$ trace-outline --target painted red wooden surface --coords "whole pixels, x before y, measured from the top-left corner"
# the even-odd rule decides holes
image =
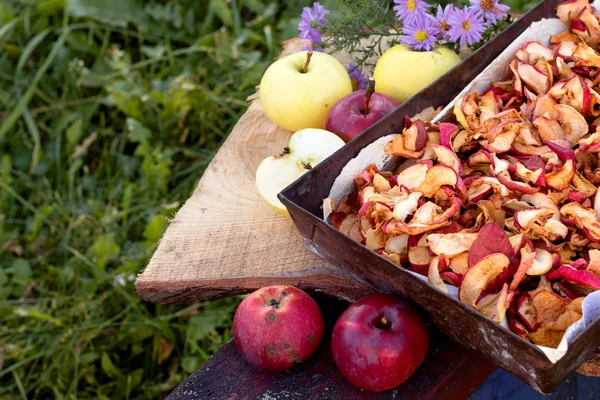
[[[418,371],[406,382],[395,390],[377,394],[363,391],[353,386],[339,373],[333,361],[329,341],[323,344],[318,352],[308,360],[287,372],[272,374],[257,370],[247,363],[231,340],[202,367],[187,379],[168,396],[167,400],[218,399],[261,399],[265,400],[286,399],[317,399],[322,400],[349,399],[466,399],[496,368],[479,354],[462,346],[430,327],[431,339],[429,352],[426,360]],[[341,303],[330,300],[325,303],[321,301],[321,305],[327,304],[327,308],[324,312],[326,321],[330,322],[325,337],[330,337],[332,324],[345,306]]]

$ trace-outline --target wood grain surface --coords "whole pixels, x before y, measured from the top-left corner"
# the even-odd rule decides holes
[[[354,300],[370,292],[370,288],[323,261],[306,249],[300,235],[289,217],[280,215],[261,198],[255,186],[255,171],[265,157],[280,153],[290,140],[291,132],[278,127],[263,112],[259,99],[254,95],[247,111],[238,122],[204,173],[195,192],[172,220],[148,266],[136,279],[137,294],[146,301],[165,303],[185,303],[245,293],[269,284],[291,284],[310,291],[321,291],[339,298]],[[298,51],[307,42],[298,38],[285,42],[283,55]],[[338,54],[337,57],[344,65],[351,61],[347,54]]]

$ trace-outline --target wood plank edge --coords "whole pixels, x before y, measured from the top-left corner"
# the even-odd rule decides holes
[[[139,297],[148,302],[168,304],[187,304],[203,300],[210,300],[249,293],[263,286],[279,284],[296,286],[308,292],[320,292],[339,299],[352,302],[374,292],[370,286],[350,279],[328,274],[318,273],[313,275],[295,276],[259,276],[205,280],[183,281],[153,281],[141,279],[136,280],[136,290]]]

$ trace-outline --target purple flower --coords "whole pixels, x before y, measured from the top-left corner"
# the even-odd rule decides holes
[[[498,19],[502,19],[506,17],[510,7],[506,5],[500,4],[498,0],[470,0],[471,5],[473,10],[480,12],[489,26],[495,25]]]
[[[449,41],[455,42],[459,41],[460,46],[473,45],[482,40],[482,33],[486,30],[480,18],[481,15],[471,8],[465,8],[463,9],[456,9],[454,13],[449,17],[448,22],[451,28],[448,32],[448,37]]]
[[[307,45],[309,44],[305,45],[300,49],[303,51],[309,51],[320,52],[324,52],[324,48],[323,47],[319,47],[315,48],[313,44]]]
[[[352,84],[354,90],[358,90],[367,89],[368,79],[358,67],[355,63],[350,63],[346,68],[349,74]]]
[[[326,19],[325,17],[330,11],[326,9],[318,2],[314,2],[312,8],[308,7],[304,7],[301,16],[301,20],[298,25],[299,35],[300,38],[308,39],[314,44],[321,42],[321,37],[320,26],[326,23]]]
[[[451,2],[450,4],[446,5],[445,9],[442,9],[441,5],[438,5],[436,16],[437,26],[440,32],[443,39],[448,40],[448,34],[447,34],[450,29],[450,25],[448,21],[451,15],[455,12],[456,8]]]
[[[437,35],[441,32],[437,27],[437,20],[427,13],[423,17],[419,17],[412,23],[404,25],[403,30],[404,35],[400,35],[401,43],[410,46],[417,50],[431,51],[437,44]]]
[[[426,16],[426,10],[431,6],[422,0],[393,0],[396,5],[393,9],[396,13],[398,19],[402,20],[405,24],[414,22],[416,18]]]

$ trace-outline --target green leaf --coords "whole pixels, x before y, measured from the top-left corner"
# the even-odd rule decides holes
[[[145,238],[150,242],[155,243],[159,241],[168,226],[168,222],[165,218],[160,215],[155,215],[146,226],[143,233]]]
[[[123,374],[121,370],[113,363],[109,356],[106,352],[103,352],[101,358],[101,367],[104,372],[112,379],[116,379],[123,376]]]
[[[94,362],[100,358],[100,355],[96,352],[87,352],[80,355],[79,360],[80,363],[85,365],[90,364]]]
[[[112,94],[112,98],[119,109],[128,116],[143,122],[146,121],[142,112],[143,103],[139,97],[128,93],[122,92],[116,92]]]
[[[57,326],[63,326],[63,322],[59,319],[51,316],[52,315],[35,310],[31,310],[23,308],[14,309],[14,314],[20,317],[34,318],[46,321],[51,323]]]
[[[113,258],[119,254],[120,250],[120,246],[116,242],[113,236],[109,234],[105,234],[97,237],[91,247],[92,252],[98,257]]]
[[[127,128],[129,133],[128,136],[131,141],[135,143],[146,143],[150,140],[151,136],[151,132],[141,123],[137,120],[133,118],[127,118],[126,122]]]
[[[21,279],[26,280],[32,276],[32,270],[29,262],[26,259],[20,258],[12,262],[12,266],[5,270],[7,273],[11,274],[16,277]]]
[[[0,128],[0,141],[3,139],[7,132],[11,130],[26,108],[31,100],[36,90],[41,79],[45,74],[57,55],[62,49],[62,48],[70,29],[64,29],[58,40],[54,43],[50,52],[42,65],[35,74],[33,81],[29,84],[28,88],[17,104],[6,118],[5,116]],[[12,23],[12,22],[0,28],[0,39],[2,38],[4,29],[5,28]]]
[[[142,50],[144,54],[145,55],[150,58],[157,58],[161,57],[165,54],[167,49],[166,46],[162,45],[158,44],[160,45],[152,46],[142,46]]]
[[[139,24],[141,20],[145,15],[140,4],[134,0],[69,0],[67,10],[70,16],[75,17],[79,17],[90,18],[113,26],[117,26],[122,28],[126,28],[129,22]]]
[[[74,146],[78,144],[81,138],[83,132],[82,128],[83,124],[83,119],[79,118],[74,121],[74,122],[70,124],[66,131],[67,145],[70,153]]]
[[[188,356],[182,358],[181,364],[183,369],[186,373],[191,374],[198,370],[202,364],[202,360],[198,357]]]
[[[36,7],[36,13],[42,15],[48,16],[57,14],[65,9],[67,5],[67,0],[45,0],[39,2]]]
[[[229,319],[229,314],[225,310],[217,309],[213,310],[205,309],[200,314],[191,318],[189,322],[187,335],[189,340],[196,342],[204,338],[209,334],[216,331],[216,329]]]
[[[7,273],[3,270],[5,269],[0,268],[0,287],[1,287],[6,284],[7,284],[9,279]]]
[[[14,18],[16,19],[13,19],[9,22],[3,24],[0,28],[0,40],[2,40],[6,34],[12,30],[12,29],[17,23],[19,21],[18,18]],[[0,15],[1,18],[3,16],[1,15]]]
[[[30,57],[33,52],[36,48],[45,38],[52,30],[52,28],[47,28],[32,38],[22,50],[22,52],[16,67],[15,79],[17,79],[19,76],[23,67]]]
[[[224,25],[231,26],[233,22],[233,15],[231,10],[227,4],[224,0],[211,0],[211,7],[214,12]]]

